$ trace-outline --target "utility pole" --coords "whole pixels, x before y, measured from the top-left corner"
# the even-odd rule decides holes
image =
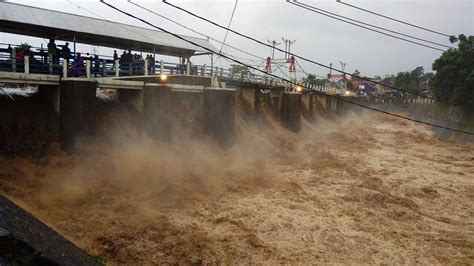
[[[347,63],[345,63],[341,61],[340,61],[342,72],[345,72],[345,67]]]
[[[347,82],[345,73],[342,73],[343,79],[344,89],[348,88],[347,87]],[[341,61],[340,61],[342,72],[345,72],[345,67],[347,63],[345,63]]]
[[[279,45],[282,43],[277,43],[276,40],[271,40],[273,41],[268,40],[269,43],[272,44],[272,59],[274,59],[274,56],[275,46]]]
[[[285,59],[289,59],[288,53],[289,54],[291,49],[291,45],[295,43],[297,41],[295,40],[291,41],[290,39],[285,39],[283,36],[282,39],[284,43],[285,41]]]

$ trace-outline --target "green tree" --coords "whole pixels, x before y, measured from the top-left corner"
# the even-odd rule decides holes
[[[459,35],[458,39],[451,36],[450,41],[453,43],[458,42],[458,49],[450,49],[444,52],[433,64],[432,69],[437,72],[432,79],[430,84],[437,100],[448,103],[458,105],[469,108],[474,108],[474,36]]]
[[[241,78],[246,77],[250,72],[248,67],[247,66],[232,64],[231,67],[231,73],[232,77],[237,76],[235,77]]]
[[[360,73],[361,74],[359,70],[355,70],[352,74],[352,77],[354,80],[359,78],[357,77],[360,77]]]
[[[424,68],[422,67],[418,67],[411,71],[401,72],[397,74],[393,81],[394,82],[394,86],[401,89],[412,92],[419,92],[422,90],[421,85],[422,78],[424,75]]]
[[[319,85],[324,85],[326,81],[323,79],[319,79],[314,75],[309,73],[307,77],[303,79],[305,83],[309,83],[309,84],[318,86]]]

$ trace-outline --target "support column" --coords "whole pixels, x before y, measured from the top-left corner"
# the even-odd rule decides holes
[[[77,148],[75,144],[78,137],[90,135],[94,129],[94,117],[96,101],[96,93],[97,83],[94,81],[64,80],[60,82],[60,133],[63,150],[67,152],[72,152]]]
[[[326,112],[330,112],[335,111],[333,104],[334,98],[330,96],[326,96],[326,101],[325,99],[326,105],[325,103],[326,109],[325,107]]]
[[[206,88],[204,95],[204,125],[206,133],[216,138],[217,140],[222,146],[227,147],[231,146],[235,140],[235,99],[236,91],[233,89],[211,88]]]
[[[282,93],[280,90],[271,90],[270,93],[270,95],[272,103],[271,105],[273,113],[276,115],[280,114],[279,113],[281,103]]]
[[[339,96],[336,100],[335,98],[335,110],[338,115],[343,115],[345,112],[345,102],[339,99],[339,98],[343,99],[343,96]]]
[[[261,112],[262,103],[261,98],[261,93],[259,88],[242,88],[241,90],[242,94],[241,95],[241,99],[244,105],[247,105],[245,109],[253,113],[254,118],[258,120],[260,118]]]
[[[145,85],[143,93],[143,107],[144,123],[146,131],[152,136],[156,136],[165,139],[169,140],[172,128],[173,116],[172,95],[172,91],[171,87],[149,85]]]
[[[118,100],[122,103],[124,104],[133,106],[137,111],[142,112],[143,110],[143,106],[144,96],[143,98],[144,93],[143,90],[129,89],[119,89],[117,90],[118,94]]]
[[[298,132],[301,127],[301,93],[296,93],[284,92],[282,99],[282,104],[281,108],[280,117],[284,125],[290,130],[294,132]]]
[[[47,85],[39,85],[38,88],[38,92],[41,98],[46,101],[50,103],[56,113],[59,114],[60,112],[60,91],[59,86]]]
[[[260,88],[255,88],[254,93],[254,109],[257,121],[260,122],[261,118],[262,102],[262,93]]]

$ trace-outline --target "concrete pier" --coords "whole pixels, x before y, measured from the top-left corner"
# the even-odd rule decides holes
[[[60,136],[63,148],[65,151],[70,152],[76,148],[76,142],[78,138],[92,134],[94,125],[94,115],[96,104],[96,93],[97,83],[93,81],[77,80],[64,80],[60,82]]]
[[[172,129],[173,117],[172,89],[171,87],[152,85],[146,85],[143,90],[143,113],[145,130],[152,136],[157,136],[164,139],[170,139],[170,134]]]
[[[314,119],[313,114],[314,116],[313,109],[313,94],[309,92],[305,93],[303,93],[301,97],[301,101],[302,113],[306,118],[311,120]]]
[[[142,112],[143,110],[143,103],[144,99],[143,98],[144,94],[143,90],[127,89],[119,89],[117,90],[118,96],[118,100],[122,103],[124,104],[133,106],[137,111]]]
[[[250,105],[250,107],[253,117],[258,121],[261,115],[262,101],[262,94],[259,88],[241,88],[241,95],[240,93],[241,98],[240,99],[243,105]],[[245,108],[243,109],[247,109],[249,108]]]
[[[61,113],[60,112],[60,91],[59,86],[51,85],[38,85],[38,92],[41,97],[48,102],[49,102],[57,114]]]
[[[232,145],[235,139],[235,97],[236,93],[234,89],[210,88],[206,88],[204,92],[204,124],[206,133],[216,138],[220,144],[226,147]]]
[[[272,101],[272,109],[274,113],[274,114],[278,115],[280,110],[281,106],[283,91],[281,90],[272,90],[271,89],[270,94]]]
[[[282,102],[280,113],[280,117],[284,125],[290,130],[294,132],[298,132],[301,127],[301,93],[294,93],[286,92],[283,93]]]

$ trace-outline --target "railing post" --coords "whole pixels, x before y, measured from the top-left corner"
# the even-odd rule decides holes
[[[118,77],[119,77],[120,70],[119,67],[119,60],[117,60],[119,59],[115,60],[114,65],[115,63],[115,76]]]
[[[48,57],[49,61],[48,59],[49,65],[49,73],[52,74],[53,70],[53,57],[51,53],[49,53]]]
[[[25,74],[29,74],[30,71],[29,66],[29,57],[27,54],[24,58],[24,72]]]
[[[188,61],[186,67],[186,75],[190,75],[191,73],[190,74],[191,70],[191,63],[192,62]]]
[[[66,78],[67,77],[68,65],[68,61],[67,59],[63,59],[63,78]]]
[[[144,72],[145,76],[148,76],[149,72],[148,74],[148,60],[144,60],[144,69],[145,67]]]
[[[164,61],[162,60],[160,60],[160,75],[164,74]]]
[[[15,72],[16,72],[16,49],[14,48],[12,48],[11,60],[12,64],[12,71]]]
[[[104,58],[102,61],[102,71],[103,77],[105,77],[107,73],[106,70],[107,62]]]
[[[202,72],[204,77],[208,76],[207,75],[206,71],[207,73],[206,69],[207,67],[205,63],[203,66],[203,72]]]
[[[223,75],[223,72],[224,70],[221,66],[220,73],[220,77],[224,76]]]
[[[89,78],[91,77],[91,68],[90,70],[91,65],[91,61],[90,60],[86,60],[86,77]]]

